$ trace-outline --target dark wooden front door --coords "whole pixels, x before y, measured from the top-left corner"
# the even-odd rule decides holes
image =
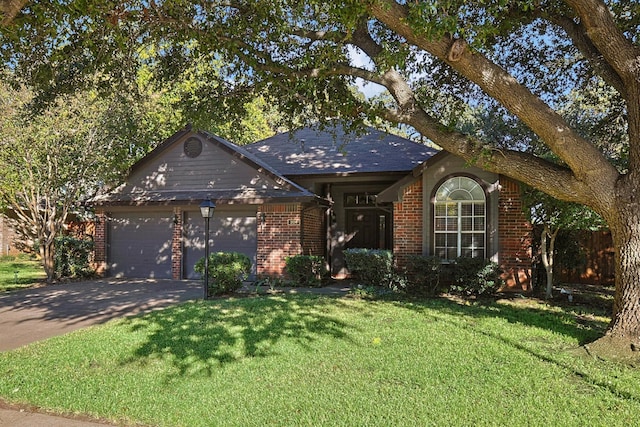
[[[379,209],[348,209],[346,212],[346,232],[348,240],[346,247],[351,248],[384,249],[391,249],[391,234],[390,214]]]

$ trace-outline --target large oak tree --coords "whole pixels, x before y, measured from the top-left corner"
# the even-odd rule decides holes
[[[69,0],[53,2],[31,1],[3,31],[0,50],[17,73],[42,87],[44,97],[96,82],[85,77],[101,75],[100,87],[124,80],[140,63],[139,51],[146,45],[163,45],[157,64],[169,78],[182,72],[195,57],[210,53],[228,65],[210,96],[219,101],[253,91],[267,91],[284,112],[312,117],[379,118],[408,125],[449,152],[462,157],[470,163],[514,178],[564,201],[585,204],[605,218],[613,235],[616,264],[616,292],[613,317],[605,339],[626,351],[640,341],[640,200],[636,190],[640,185],[640,49],[638,39],[640,7],[637,1],[569,0],[495,0],[472,2],[464,0],[430,1],[366,0],[337,2],[288,0],[273,1],[245,0],[216,1],[178,0],[90,2]],[[569,96],[592,93],[597,86],[613,93],[612,102],[589,118],[605,125],[614,119],[624,131],[616,141],[604,132],[585,133],[562,113]],[[552,163],[536,155],[525,140],[497,132],[490,135],[477,129],[458,130],[457,114],[469,108],[493,111],[505,124],[505,129],[523,124],[560,160]],[[381,86],[391,95],[382,103],[353,95],[352,84],[365,81]]]

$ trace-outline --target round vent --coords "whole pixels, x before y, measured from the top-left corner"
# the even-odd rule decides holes
[[[185,141],[184,146],[184,152],[186,156],[190,158],[194,158],[198,157],[201,153],[203,147],[200,139],[192,137]]]

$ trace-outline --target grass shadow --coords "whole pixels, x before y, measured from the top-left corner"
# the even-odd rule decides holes
[[[328,313],[330,306],[335,306],[335,299],[310,295],[288,295],[284,296],[258,297],[192,302],[126,320],[132,332],[145,334],[145,339],[122,364],[149,363],[156,358],[168,361],[175,370],[168,376],[210,375],[217,367],[250,358],[274,356],[278,354],[277,344],[283,340],[291,341],[304,350],[312,351],[311,344],[321,338],[350,340],[346,330],[352,327]]]

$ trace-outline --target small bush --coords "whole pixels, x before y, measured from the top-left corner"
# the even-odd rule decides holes
[[[94,248],[94,244],[93,240],[86,238],[79,238],[71,236],[62,236],[55,239],[54,265],[55,273],[58,278],[83,278],[92,276],[95,272],[91,266],[91,258]]]
[[[356,276],[364,285],[376,285],[394,288],[399,280],[394,270],[393,253],[388,250],[354,248],[352,249],[345,249],[344,254],[347,267],[352,275]]]
[[[449,288],[449,292],[462,295],[479,295],[495,293],[503,284],[501,277],[502,272],[497,264],[486,259],[476,258],[459,257],[455,259],[451,267],[451,284]]]
[[[209,295],[219,295],[234,292],[241,288],[243,280],[246,280],[250,272],[252,263],[250,259],[247,255],[236,252],[218,252],[209,255],[209,280],[208,291]],[[195,264],[195,271],[204,277],[205,265],[205,258],[203,257]]]
[[[442,261],[439,257],[433,256],[412,255],[408,260],[406,271],[407,282],[406,293],[422,296],[436,296],[442,289],[441,279],[442,269]]]
[[[313,287],[320,286],[327,273],[323,257],[308,255],[297,255],[285,258],[286,264],[285,269],[294,286]]]

